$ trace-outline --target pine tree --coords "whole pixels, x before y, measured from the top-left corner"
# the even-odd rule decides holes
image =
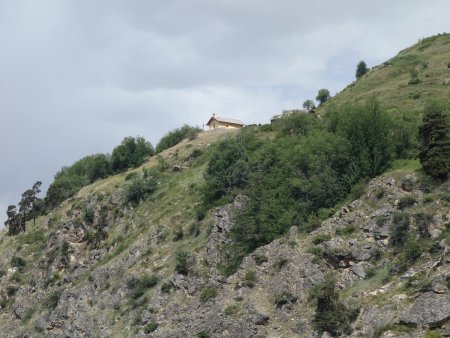
[[[356,71],[356,78],[358,79],[362,76],[367,73],[368,70],[367,67],[366,63],[362,60],[358,63]]]
[[[423,120],[423,124],[419,129],[419,136],[421,144],[419,156],[424,171],[429,175],[438,179],[447,179],[450,175],[450,143],[448,113],[447,112],[449,107],[444,104],[434,101],[427,103],[425,110],[425,114]]]

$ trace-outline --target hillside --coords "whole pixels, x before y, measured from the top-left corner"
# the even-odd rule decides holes
[[[363,100],[372,95],[376,95],[385,107],[393,111],[410,111],[416,113],[422,112],[426,100],[430,98],[439,99],[450,99],[450,34],[442,34],[422,39],[416,44],[399,52],[396,56],[379,65],[374,67],[359,79],[350,84],[329,101],[323,108],[331,104],[341,105],[345,103]],[[419,83],[410,84],[413,70],[417,72]]]
[[[310,114],[292,114],[271,125],[246,127],[241,130],[217,130],[199,133],[149,158],[139,167],[99,180],[82,188],[74,195],[27,224],[26,231],[10,237],[5,229],[0,232],[0,337],[331,337],[441,337],[450,335],[450,180],[433,180],[426,175],[417,159],[417,125],[412,123],[404,138],[391,136],[399,134],[392,110],[408,107],[417,114],[423,113],[425,97],[447,99],[446,87],[435,82],[444,75],[438,71],[445,59],[450,59],[449,34],[426,39],[366,75],[332,99],[338,105],[353,104],[354,111],[325,114],[320,120]],[[418,99],[404,97],[411,86],[396,88],[409,78],[401,69],[420,65],[408,59],[420,52],[419,60],[429,64],[418,72],[420,78],[429,79],[411,87],[422,92]],[[366,100],[374,92],[379,93],[386,110],[375,101]]]

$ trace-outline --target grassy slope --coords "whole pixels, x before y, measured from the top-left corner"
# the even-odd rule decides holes
[[[410,47],[399,52],[398,55],[380,65],[373,68],[365,75],[352,83],[334,97],[317,111],[325,110],[330,103],[341,105],[345,103],[363,100],[372,95],[376,95],[386,108],[394,112],[404,110],[415,112],[421,112],[427,98],[450,99],[450,84],[443,84],[450,76],[450,69],[448,65],[450,61],[450,34],[443,34],[427,38]],[[408,84],[413,69],[417,70],[421,83],[413,85]]]

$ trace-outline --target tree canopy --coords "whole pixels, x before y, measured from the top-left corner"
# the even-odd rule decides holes
[[[324,103],[331,97],[330,94],[329,90],[324,88],[319,90],[317,95],[316,98],[316,99],[319,103],[319,105],[323,104]]]
[[[358,79],[362,76],[367,73],[368,69],[366,64],[365,61],[361,60],[358,64],[357,66],[356,73],[356,78]]]

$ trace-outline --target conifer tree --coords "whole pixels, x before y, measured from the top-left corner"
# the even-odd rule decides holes
[[[358,79],[362,76],[367,73],[368,70],[367,67],[366,63],[362,60],[358,63],[356,71],[356,78]]]
[[[434,101],[427,103],[423,120],[423,124],[419,129],[419,136],[421,145],[419,155],[420,161],[425,172],[429,175],[437,179],[447,179],[450,175],[450,140],[449,131],[448,110],[448,106],[438,102]]]

